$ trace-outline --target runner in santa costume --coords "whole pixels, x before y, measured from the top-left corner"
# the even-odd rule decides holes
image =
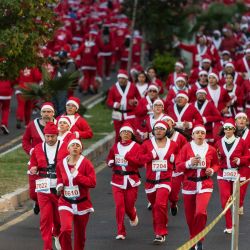
[[[177,171],[184,172],[184,177],[182,193],[183,193],[184,205],[186,220],[189,228],[190,238],[194,237],[206,227],[207,217],[207,208],[213,189],[213,182],[211,177],[219,168],[219,164],[217,154],[215,148],[207,144],[205,140],[206,134],[206,128],[202,125],[198,125],[194,127],[192,134],[193,140],[182,148],[176,160]],[[204,238],[203,238],[197,243],[196,248],[192,246],[191,250],[197,249],[202,250],[202,246]]]
[[[113,109],[112,116],[113,121],[116,134],[116,143],[119,139],[119,132],[122,125],[124,121],[128,121],[134,127],[135,119],[135,109],[138,103],[141,98],[138,90],[135,85],[128,80],[128,73],[124,70],[119,70],[117,77],[118,81],[110,88],[106,102],[108,106]]]
[[[109,153],[107,160],[108,167],[112,168],[113,173],[111,182],[112,188],[116,209],[117,234],[116,239],[119,240],[124,240],[126,236],[126,231],[124,221],[125,213],[129,218],[131,226],[136,226],[138,223],[138,218],[136,210],[135,205],[137,198],[138,191],[138,187],[141,183],[138,168],[142,166],[141,164],[137,164],[133,162],[125,160],[125,155],[130,154],[135,155],[141,147],[133,140],[134,136],[134,131],[129,123],[125,122],[120,130],[120,141],[114,144]]]
[[[178,207],[177,205],[179,198],[179,194],[181,187],[181,186],[183,179],[183,172],[179,172],[177,171],[175,166],[174,165],[174,170],[172,176],[172,186],[171,191],[169,197],[171,215],[176,216],[178,211]],[[167,137],[171,140],[177,143],[178,147],[178,153],[182,147],[187,143],[187,139],[184,135],[177,131],[179,129],[174,128],[175,122],[170,116],[164,116],[162,120],[168,123],[169,127],[169,129],[167,132]]]
[[[176,97],[179,92],[182,91],[186,92],[187,95],[189,92],[189,90],[187,86],[187,82],[184,76],[182,75],[178,75],[175,82],[174,86],[170,89],[167,95],[166,101],[166,105],[170,105],[174,103]]]
[[[80,99],[76,97],[71,97],[67,100],[66,105],[66,114],[63,116],[67,116],[70,120],[70,133],[71,131],[74,135],[75,133],[76,138],[81,139],[89,139],[93,137],[93,133],[91,128],[85,119],[78,113],[76,112],[79,110],[80,104]]]
[[[149,81],[148,77],[144,71],[140,71],[142,72],[138,72],[138,74],[135,80],[136,84],[136,86],[141,96],[141,98],[144,98],[146,96],[149,85]],[[159,93],[159,90],[158,91]]]
[[[222,133],[225,135],[216,143],[216,147],[219,155],[221,168],[219,169],[217,178],[218,180],[219,189],[222,208],[224,209],[229,198],[232,194],[233,190],[233,184],[236,179],[238,174],[240,174],[240,180],[243,181],[247,178],[245,177],[246,169],[249,164],[249,151],[245,141],[241,138],[235,137],[235,133],[236,129],[234,121],[231,119],[227,119],[224,124]],[[226,226],[224,233],[232,233],[232,216],[230,208],[225,214]]]
[[[173,87],[176,81],[177,76],[183,73],[184,67],[183,63],[181,62],[176,62],[175,65],[175,71],[169,74],[167,79],[166,82],[166,89],[168,90]]]
[[[150,83],[156,84],[159,88],[159,94],[163,94],[164,92],[163,85],[162,81],[158,78],[157,77],[157,73],[155,68],[153,67],[149,67],[147,70],[147,74],[150,80]]]
[[[167,222],[168,224],[168,215],[167,210],[169,194],[171,191],[171,181],[175,158],[178,148],[177,144],[166,137],[166,134],[169,129],[168,124],[164,121],[159,121],[155,123],[153,132],[154,136],[149,140],[145,141],[141,147],[140,151],[135,155],[129,154],[125,156],[125,159],[129,161],[130,159],[139,164],[146,163],[146,178],[145,189],[147,196],[147,198],[150,202],[152,207],[153,225],[155,235],[154,244],[161,244],[165,242],[165,238],[168,233]]]
[[[68,145],[68,151],[69,155],[59,162],[57,168],[57,192],[60,196],[58,204],[61,226],[61,231],[59,237],[62,250],[84,250],[86,235],[86,229],[90,213],[95,211],[94,210],[90,199],[89,188],[95,188],[96,184],[96,177],[94,168],[91,162],[81,154],[83,150],[82,142],[78,139],[72,139]],[[74,248],[72,248],[71,237],[73,224],[74,222]]]
[[[236,63],[236,68],[237,72],[241,73],[241,75],[242,75],[244,79],[249,79],[250,75],[250,48],[249,48],[245,50],[245,54],[243,58],[239,59]]]
[[[138,104],[135,111],[136,117],[136,129],[141,131],[142,132],[146,132],[146,120],[147,116],[153,113],[153,105],[154,101],[159,99],[159,89],[157,85],[151,84],[150,84],[147,90],[147,96],[139,100]]]
[[[222,117],[220,113],[212,101],[208,100],[207,99],[207,93],[205,89],[198,89],[196,92],[196,100],[194,103],[194,105],[199,112],[202,117],[202,119],[206,129],[206,140],[209,144],[213,144],[215,141],[214,127],[215,125],[220,126],[222,119]]]
[[[231,53],[227,50],[225,50],[221,52],[221,57],[219,61],[216,65],[215,67],[218,72],[219,72],[223,71],[227,63],[231,63],[232,62]]]
[[[24,133],[22,140],[22,146],[25,152],[30,156],[31,156],[35,146],[40,143],[45,141],[44,132],[44,128],[47,122],[50,122],[54,120],[54,113],[55,113],[54,109],[53,104],[49,102],[45,102],[41,107],[41,117],[34,120],[29,123]],[[37,195],[35,191],[35,181],[37,177],[36,175],[29,175],[29,191],[30,199],[34,200],[35,201],[34,208],[34,213],[37,214],[39,213],[39,207],[37,201]],[[28,165],[30,164],[29,162]]]
[[[174,105],[168,106],[167,113],[170,116],[176,121],[175,125],[176,127],[186,131],[186,132],[191,134],[191,131],[195,124],[202,124],[203,122],[202,118],[198,111],[193,105],[193,104],[188,103],[189,99],[187,93],[184,91],[179,91],[179,92],[176,97]]]
[[[235,117],[235,121],[237,130],[237,136],[243,139],[244,140],[247,147],[248,151],[250,150],[250,132],[247,126],[247,125],[249,122],[246,113],[240,112],[241,113],[237,113]],[[243,204],[244,206],[244,201],[247,190],[249,183],[248,181],[247,183],[240,187],[240,201],[239,214],[242,215],[243,215],[244,211]],[[246,178],[246,179],[250,178],[250,171],[249,164],[247,168],[244,168],[245,171],[244,175]],[[243,175],[243,173],[241,173],[241,178]]]
[[[44,129],[44,133],[45,141],[36,145],[33,152],[31,156],[29,169],[30,175],[37,175],[35,192],[36,191],[41,214],[40,219],[40,229],[44,245],[43,250],[52,250],[52,235],[55,239],[56,248],[60,250],[58,238],[60,231],[60,222],[58,210],[58,198],[56,190],[57,181],[56,170],[58,161],[67,155],[67,152],[61,150],[61,144],[57,137],[58,137],[58,129],[56,125],[52,122],[47,122]]]

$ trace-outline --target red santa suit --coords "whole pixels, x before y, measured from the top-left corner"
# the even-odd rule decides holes
[[[19,75],[18,82],[18,88],[15,93],[16,94],[17,102],[16,119],[20,121],[25,121],[25,125],[28,125],[29,122],[31,117],[33,101],[29,100],[25,100],[22,95],[20,89],[27,88],[27,84],[38,83],[41,81],[41,72],[37,69],[39,68],[26,68],[22,70],[21,70]]]
[[[60,186],[64,187],[63,193],[59,199],[58,206],[60,218],[61,225],[61,229],[59,237],[60,242],[62,249],[72,249],[71,240],[72,226],[72,222],[74,222],[74,250],[83,250],[84,248],[86,237],[86,228],[88,221],[90,212],[94,212],[94,210],[90,199],[89,188],[94,188],[96,185],[96,177],[94,168],[92,164],[88,159],[81,155],[77,162],[75,166],[69,165],[67,161],[67,157],[58,163],[57,170],[57,190]],[[70,172],[73,167],[76,169],[74,172]]]
[[[168,222],[168,218],[167,207],[169,194],[171,191],[171,183],[172,173],[174,166],[175,155],[176,155],[178,148],[177,144],[169,139],[168,138],[166,144],[163,148],[159,148],[156,142],[155,137],[154,137],[143,143],[139,152],[133,159],[138,161],[138,163],[146,163],[146,174],[145,191],[147,195],[148,200],[152,206],[152,210],[154,231],[155,235],[164,236],[168,234],[167,224]],[[131,155],[127,155],[125,158],[128,160],[130,159]]]
[[[220,157],[220,165],[221,167],[218,172],[218,176],[217,176],[220,194],[221,203],[223,210],[229,198],[232,194],[233,187],[233,183],[237,176],[237,174],[240,174],[240,181],[246,180],[247,174],[247,168],[249,164],[249,152],[246,144],[243,139],[239,138],[232,137],[233,140],[227,140],[225,136],[220,140],[216,142],[216,146],[218,153]],[[228,229],[232,229],[232,218],[231,211],[230,209],[225,213],[226,227]],[[233,160],[235,157],[240,158],[239,162],[234,163]]]
[[[206,141],[212,144],[215,142],[215,137],[216,139],[214,128],[214,127],[216,123],[218,127],[222,125],[221,124],[222,118],[220,113],[213,103],[212,101],[207,100],[206,99],[202,105],[201,105],[197,102],[199,101],[195,101],[194,105],[199,112],[202,117],[203,122],[206,129]]]
[[[135,115],[135,106],[130,105],[129,102],[131,100],[140,100],[141,98],[139,93],[138,90],[134,84],[128,81],[126,86],[124,90],[123,90],[118,82],[116,83],[110,88],[107,99],[107,106],[113,109],[112,116],[112,118],[114,122],[114,126],[116,133],[116,141],[118,141],[119,133],[121,127],[124,121],[129,121],[131,125],[134,125]],[[121,104],[120,108],[117,108],[117,104]]]
[[[52,250],[52,235],[56,237],[60,234],[60,222],[58,210],[58,197],[56,194],[56,165],[59,159],[61,159],[68,154],[64,150],[60,150],[60,145],[62,145],[58,140],[55,145],[51,146],[43,142],[36,145],[33,152],[31,156],[29,168],[36,166],[38,171],[36,182],[36,189],[38,201],[40,209],[40,227],[42,238],[44,242],[44,250]]]
[[[138,187],[141,183],[138,169],[142,164],[137,164],[130,161],[125,160],[125,156],[128,154],[136,155],[140,148],[139,144],[138,144],[133,141],[129,141],[125,143],[119,142],[114,144],[109,153],[107,160],[108,166],[112,168],[113,173],[111,182],[114,200],[115,201],[116,209],[117,235],[121,235],[126,236],[126,231],[124,221],[125,213],[128,216],[131,222],[136,220],[137,215],[135,205],[137,198],[138,191]],[[123,125],[122,129],[125,127]]]
[[[184,89],[179,89],[175,84],[169,91],[166,98],[166,106],[170,105],[174,105],[173,104],[175,101],[175,99],[179,91],[185,91],[189,96],[189,89],[186,87],[182,88]]]
[[[192,86],[188,93],[189,94],[189,98],[190,102],[195,102],[196,98],[196,91],[200,89],[205,89],[207,86],[207,84],[205,85],[200,84],[197,80]]]
[[[240,59],[237,61],[235,67],[236,65],[236,71],[240,73],[245,75],[245,77],[243,78],[248,79],[250,75],[250,61],[246,59],[246,56],[244,56],[244,57]],[[250,53],[250,49],[248,49],[249,51]]]
[[[190,78],[189,76],[189,81],[187,82],[192,85],[196,83],[194,82],[197,82],[199,78],[199,73],[202,71],[206,71],[208,75],[209,74],[213,71],[213,69],[210,65],[210,68],[207,70],[206,70],[201,67],[196,68],[192,70],[191,71]],[[209,58],[210,62],[211,64],[211,61]]]
[[[249,121],[250,119],[250,80],[245,80],[243,86],[244,99],[245,105],[245,113],[247,114]]]
[[[203,124],[203,121],[201,116],[197,109],[191,104],[190,103],[186,103],[186,104],[181,110],[181,112],[179,112],[177,108],[177,104],[175,102],[175,104],[168,107],[167,114],[171,117],[172,117],[175,122],[176,120],[176,127],[183,129],[183,123],[184,121],[189,122],[189,127],[188,129],[190,133],[191,129],[197,124]]]
[[[234,78],[233,83],[237,85],[241,88],[243,86],[244,80],[242,76],[237,72],[232,73],[234,74]],[[223,73],[221,73],[220,76],[220,84],[222,87],[225,83],[225,76],[224,78],[225,74]]]
[[[169,74],[166,81],[166,88],[167,90],[171,88],[169,87],[171,87],[175,84],[176,80],[176,79],[178,75],[176,72],[173,72]]]
[[[179,194],[183,180],[183,172],[178,172],[175,166],[172,176],[172,187],[171,192],[169,196],[169,200],[171,203],[171,208],[177,207],[176,206],[179,199]],[[178,154],[181,149],[187,142],[187,139],[181,134],[177,131],[174,131],[173,135],[169,138],[173,141],[178,145]]]
[[[7,80],[0,80],[0,98],[1,116],[1,125],[6,125],[4,126],[8,127],[8,123],[10,110],[10,104],[11,98],[13,91],[13,84],[11,81]]]
[[[182,191],[184,200],[184,204],[186,219],[189,228],[190,238],[192,238],[202,231],[205,228],[207,220],[207,208],[213,189],[213,182],[211,178],[205,174],[206,168],[212,168],[214,173],[218,170],[219,166],[217,154],[215,148],[209,145],[205,141],[202,145],[198,145],[193,141],[186,144],[181,150],[177,158],[176,163],[177,171],[184,172],[184,176],[183,187]],[[201,163],[197,166],[191,166],[191,158],[200,155]]]

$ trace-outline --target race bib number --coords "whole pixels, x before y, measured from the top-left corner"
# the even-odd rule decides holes
[[[167,165],[167,160],[153,160],[152,163],[152,171],[158,172],[159,171],[166,171],[168,170]]]
[[[42,178],[44,179],[40,179],[36,180],[36,187],[35,192],[48,193],[50,193],[50,179],[48,178]]]
[[[116,154],[115,157],[115,163],[116,165],[126,167],[128,165],[128,161],[125,159],[123,158],[125,157],[118,154]]]
[[[224,169],[223,172],[223,178],[224,180],[235,181],[237,177],[238,173],[238,170],[236,169]]]
[[[64,196],[69,199],[75,199],[79,197],[80,197],[80,193],[78,185],[74,185],[76,186],[65,186],[64,189]]]
[[[200,161],[201,162],[197,164],[197,169],[202,169],[206,168],[206,159],[205,158],[201,158]]]
[[[50,179],[50,188],[56,188],[57,183],[57,179]]]
[[[122,119],[122,113],[114,110],[112,112],[112,119],[115,120],[121,121]]]

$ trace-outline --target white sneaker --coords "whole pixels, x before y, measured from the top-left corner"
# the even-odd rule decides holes
[[[230,228],[226,228],[224,231],[224,233],[229,234],[233,233],[232,232],[232,228],[228,229]]]
[[[126,237],[123,235],[117,235],[115,239],[118,240],[125,240]]]
[[[147,208],[149,210],[153,209],[152,208],[152,204],[149,202],[148,201]]]
[[[153,240],[153,244],[159,245],[165,242],[165,236],[156,235],[155,239]]]
[[[131,226],[133,227],[138,225],[139,220],[137,214],[136,217],[134,221],[129,220],[131,221],[129,221]]]
[[[239,215],[243,215],[244,214],[244,210],[243,206],[239,208],[238,213]]]
[[[59,237],[54,237],[55,241],[55,246],[57,250],[61,250],[61,246],[59,241]]]

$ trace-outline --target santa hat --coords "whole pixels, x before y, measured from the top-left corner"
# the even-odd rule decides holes
[[[176,94],[176,98],[181,97],[185,98],[188,102],[189,99],[188,94],[184,91],[179,91],[177,95]]]
[[[147,90],[149,91],[150,90],[156,90],[158,94],[159,92],[159,87],[155,84],[151,84],[149,85]]]
[[[61,116],[58,120],[58,125],[59,123],[59,122],[63,121],[67,123],[70,128],[71,124],[71,121],[69,117],[65,116]]]
[[[80,140],[78,139],[72,139],[68,144],[67,148],[69,148],[72,144],[76,144],[80,145],[80,146],[82,150],[83,146]]]
[[[181,75],[177,76],[177,78],[175,80],[175,84],[179,81],[184,81],[186,84],[186,80],[184,76],[182,75]]]
[[[214,29],[213,34],[219,34],[217,35],[221,36],[221,32],[219,30],[215,30]]]
[[[204,55],[202,58],[202,63],[211,63],[212,61],[211,57],[208,55]]]
[[[41,107],[41,111],[43,111],[45,109],[49,109],[53,111],[54,112],[55,112],[53,104],[50,102],[47,102],[43,103]]]
[[[44,128],[44,134],[48,134],[57,135],[58,133],[58,129],[56,125],[52,122],[47,122]]]
[[[123,131],[130,131],[133,135],[134,133],[134,132],[133,128],[129,122],[124,122],[126,123],[123,123],[122,127],[120,129],[119,133],[121,133]]]
[[[168,123],[162,120],[161,121],[157,121],[154,126],[153,128],[156,129],[154,128],[160,127],[165,129],[165,130],[169,129],[169,127]]]
[[[175,66],[179,66],[180,68],[184,69],[184,66],[182,62],[179,61],[175,63]]]
[[[123,78],[128,79],[128,74],[126,70],[124,70],[120,69],[118,72],[117,78]]]
[[[209,72],[208,78],[211,76],[215,78],[216,78],[217,82],[219,81],[219,78],[217,73],[215,72],[211,72],[210,74]]]
[[[235,129],[235,123],[233,119],[232,118],[228,118],[230,119],[227,119],[223,125],[223,128],[228,127],[234,127]]]
[[[249,48],[245,50],[245,53],[250,53],[250,48]]]
[[[192,134],[193,133],[195,133],[197,131],[202,131],[206,133],[206,130],[204,126],[200,124],[199,124],[197,125],[193,128]]]
[[[164,116],[162,119],[164,121],[168,120],[172,121],[173,124],[175,124],[175,121],[174,120],[171,116],[165,115]]]
[[[196,92],[196,95],[200,93],[206,94],[207,96],[207,94],[206,90],[201,88],[202,89],[198,89]]]
[[[225,68],[228,67],[232,67],[234,70],[235,67],[233,63],[229,62],[227,64],[226,62]]]
[[[247,120],[248,118],[246,114],[247,113],[242,112],[240,112],[236,114],[235,119],[235,120],[240,117],[245,117]]]
[[[199,76],[204,75],[208,75],[208,72],[206,70],[203,70],[199,71],[199,75],[198,73]]]
[[[77,110],[79,109],[80,105],[80,99],[76,97],[72,97],[74,96],[70,97],[66,103],[66,106],[68,104],[72,104],[76,106]]]
[[[157,99],[153,102],[153,106],[157,105],[155,104],[161,104],[164,108],[164,103],[161,99]]]
[[[230,51],[226,50],[223,50],[222,53],[222,55],[227,55],[225,54],[230,55],[231,55]]]

